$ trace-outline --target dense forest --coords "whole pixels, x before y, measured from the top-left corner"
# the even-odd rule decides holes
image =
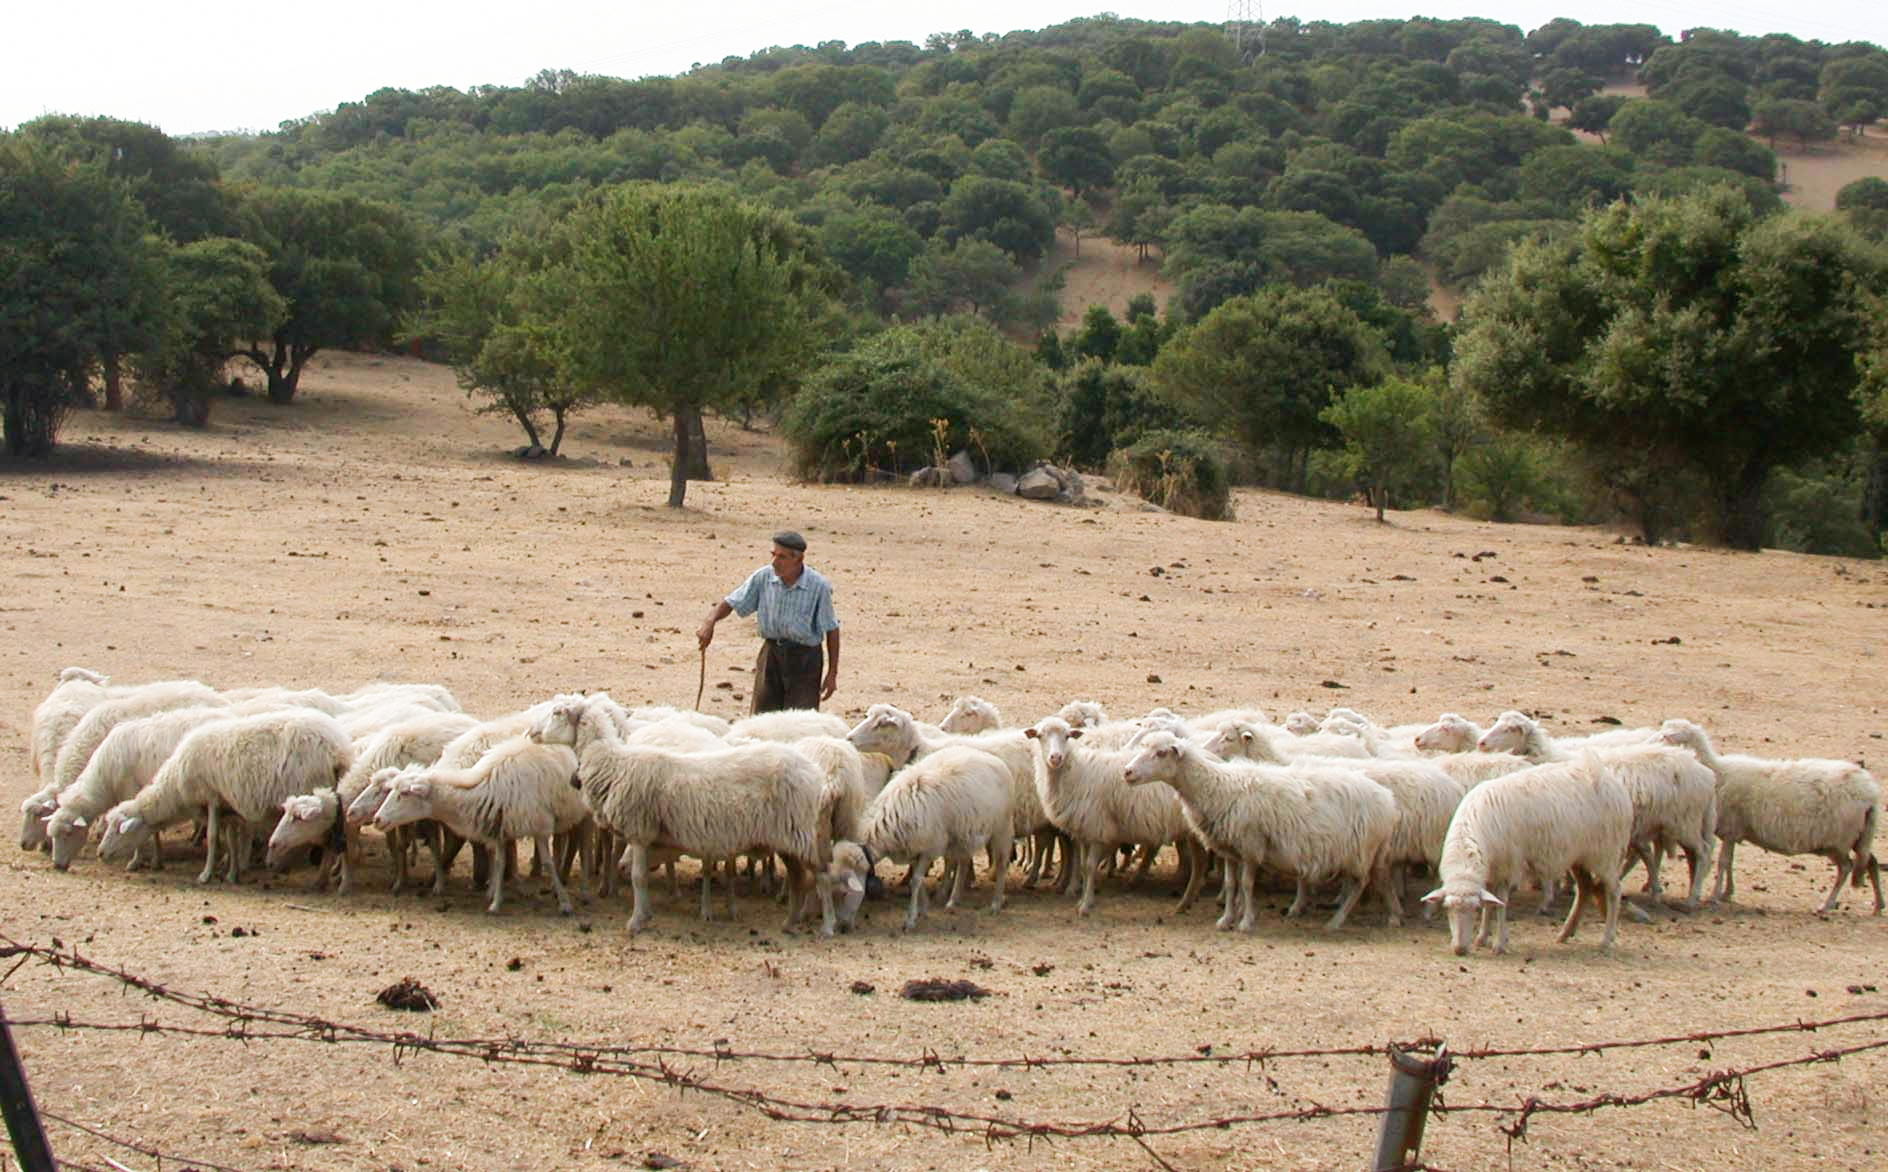
[[[1258,30],[1101,17],[1033,32],[770,49],[675,76],[627,80],[546,70],[518,87],[384,89],[261,135],[175,140],[135,123],[47,116],[0,140],[0,212],[24,278],[5,289],[6,446],[16,454],[48,451],[64,411],[133,389],[202,424],[236,357],[288,405],[307,361],[323,347],[410,344],[451,362],[480,406],[512,415],[533,446],[555,452],[569,418],[604,398],[646,406],[676,421],[674,502],[707,470],[701,411],[779,421],[808,477],[897,478],[962,447],[991,469],[1049,458],[1111,471],[1176,509],[1222,516],[1230,482],[1254,482],[1402,507],[1434,503],[1492,516],[1631,517],[1644,533],[1877,555],[1888,519],[1888,340],[1882,335],[1888,180],[1851,183],[1832,218],[1784,210],[1775,151],[1862,138],[1888,110],[1888,55],[1879,47],[1697,29],[1674,41],[1654,27],[1554,21],[1530,32],[1487,20],[1276,21]],[[1099,306],[1063,335],[1060,275],[1045,261],[1058,236],[1100,235],[1137,250],[1175,286],[1166,306],[1138,298],[1123,321]],[[1460,322],[1438,323],[1427,309],[1433,284],[1470,296]]]

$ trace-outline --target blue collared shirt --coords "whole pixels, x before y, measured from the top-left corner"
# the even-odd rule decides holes
[[[831,584],[817,571],[803,567],[797,580],[790,586],[784,583],[770,564],[756,569],[744,583],[724,599],[736,614],[745,617],[758,611],[757,625],[761,638],[813,646],[819,645],[825,634],[839,627],[834,613]]]

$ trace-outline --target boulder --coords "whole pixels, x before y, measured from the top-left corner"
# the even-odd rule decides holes
[[[933,466],[928,466],[914,471],[910,476],[908,482],[911,488],[944,487],[950,483],[952,477],[945,469]]]
[[[1058,500],[1064,491],[1062,483],[1049,466],[1039,465],[1023,474],[1017,481],[1015,491],[1018,496],[1032,500]]]
[[[968,452],[963,449],[949,457],[947,468],[952,481],[957,484],[971,484],[980,479],[977,469]]]
[[[1008,495],[1016,495],[1018,482],[1015,476],[1005,473],[994,473],[987,479],[988,486],[995,491]]]

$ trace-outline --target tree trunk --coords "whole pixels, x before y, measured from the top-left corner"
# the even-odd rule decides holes
[[[531,449],[538,449],[542,447],[538,432],[528,412],[513,405],[511,409],[515,419],[527,436]]]
[[[667,506],[678,509],[684,507],[687,479],[687,462],[689,446],[689,430],[685,412],[678,403],[677,409],[672,412],[673,434],[673,444],[671,464],[671,483]]]
[[[548,451],[550,456],[556,457],[558,453],[565,430],[567,408],[556,408],[554,412],[554,434]]]
[[[689,479],[707,481],[712,481],[714,477],[708,462],[705,426],[700,410],[695,405],[677,403],[677,418],[685,418],[687,427],[687,453],[686,474]]]
[[[1720,536],[1726,545],[1734,549],[1756,551],[1762,548],[1764,519],[1761,497],[1770,472],[1769,463],[1753,458],[1718,494]]]
[[[1861,511],[1862,518],[1879,543],[1884,531],[1888,531],[1888,449],[1878,441],[1869,460]]]
[[[106,354],[103,360],[103,374],[105,390],[105,398],[104,409],[109,412],[117,412],[122,410],[124,405],[121,356],[114,354]]]

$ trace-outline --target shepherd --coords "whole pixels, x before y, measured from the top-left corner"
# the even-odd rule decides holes
[[[703,656],[714,637],[716,623],[733,613],[742,617],[758,613],[757,624],[762,643],[755,665],[751,709],[753,713],[790,709],[815,709],[837,691],[841,631],[833,608],[831,583],[821,574],[805,565],[806,540],[797,531],[785,530],[772,535],[770,563],[754,570],[740,587],[715,604],[697,632]]]

